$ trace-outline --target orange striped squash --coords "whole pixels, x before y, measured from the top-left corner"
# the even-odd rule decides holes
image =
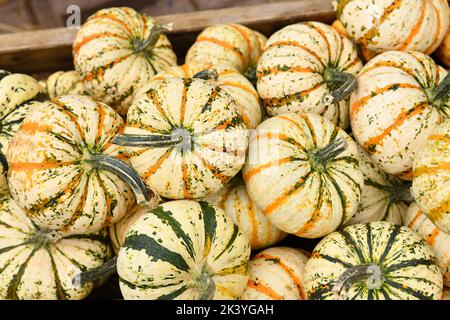
[[[436,226],[443,231],[450,234],[450,121],[445,121],[429,136],[425,144],[421,149],[414,161],[413,170],[413,176],[412,193],[419,207]]]
[[[361,189],[363,182],[363,175],[359,168],[357,147],[355,142],[341,129],[323,117],[315,114],[286,114],[271,118],[260,124],[250,137],[249,152],[243,173],[249,196],[255,204],[267,217],[274,226],[285,232],[308,238],[317,238],[327,235],[349,220],[355,213],[361,198]]]
[[[75,69],[80,73],[85,88],[91,96],[111,106],[122,115],[126,115],[131,100],[136,90],[148,81],[158,72],[170,66],[176,65],[176,56],[167,37],[161,33],[171,28],[158,25],[157,21],[151,17],[126,7],[101,9],[90,17],[79,30],[73,45],[73,52]]]
[[[69,71],[58,71],[51,74],[43,83],[50,100],[58,96],[67,95],[82,95],[86,93],[82,82],[79,73],[76,71],[73,70]]]
[[[352,81],[362,66],[356,50],[351,41],[339,34],[336,30],[329,26],[318,22],[305,22],[288,26],[274,33],[267,42],[257,66],[257,89],[267,112],[271,116],[293,112],[303,113],[308,112],[320,114],[345,129],[348,125],[349,92],[354,88],[341,80],[344,74]],[[327,103],[325,99],[338,90],[345,90],[339,97]]]
[[[433,224],[422,212],[416,203],[412,203],[408,209],[405,219],[405,226],[407,226],[420,235],[431,247],[436,257],[440,267],[444,275],[444,286],[450,286],[450,235],[442,231]]]
[[[410,52],[390,51],[379,55],[367,63],[358,76],[357,90],[351,96],[350,118],[353,135],[358,142],[387,173],[396,175],[402,179],[411,180],[411,171],[413,160],[434,128],[445,118],[449,115],[450,100],[446,97],[439,98],[434,95],[440,84],[445,86],[444,76],[448,73],[433,62],[430,57],[418,52]]]
[[[437,48],[443,39],[449,26],[449,17],[450,13],[447,0],[333,0],[332,4],[337,16],[352,39],[368,49],[379,53],[391,50],[398,50],[402,51],[413,50],[430,54]]]
[[[301,250],[287,247],[272,247],[257,254],[254,258],[250,260],[250,278],[246,288],[240,299],[243,300],[304,300],[306,299],[303,287],[303,274],[308,258]]]
[[[205,71],[210,67],[216,77],[212,77],[209,79],[214,85],[218,86],[231,95],[235,100],[238,106],[242,111],[243,120],[248,128],[254,128],[261,122],[262,114],[262,110],[258,94],[254,87],[247,78],[246,78],[233,67],[224,65],[217,65],[213,67],[203,64],[186,64],[169,68],[157,74],[152,80],[160,80],[171,77],[192,78],[201,71]]]
[[[170,199],[197,198],[204,197],[217,191],[239,172],[245,161],[245,154],[248,142],[246,129],[241,112],[234,100],[225,90],[203,79],[189,78],[168,78],[163,80],[151,82],[140,90],[129,110],[124,134],[116,137],[113,142],[129,147],[130,161],[147,185],[162,196]]]
[[[110,144],[111,138],[123,128],[124,123],[120,116],[111,108],[86,96],[74,96],[57,97],[49,102],[43,103],[29,113],[11,142],[7,158],[9,163],[8,180],[13,198],[39,227],[57,230],[65,234],[74,234],[95,232],[110,224],[115,222],[125,215],[135,202],[135,195],[141,203],[150,199],[144,185],[135,171],[122,160],[128,160],[123,148]]]

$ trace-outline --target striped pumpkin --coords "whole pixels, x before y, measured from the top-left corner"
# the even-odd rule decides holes
[[[162,33],[168,30],[168,26],[160,26],[155,19],[144,14],[140,14],[129,7],[103,9],[89,17],[87,21],[79,30],[73,45],[74,66],[80,74],[85,88],[90,95],[116,109],[121,115],[125,115],[131,102],[134,92],[147,82],[158,72],[168,67],[176,65],[176,56],[167,37]]]
[[[416,299],[425,300],[439,300],[442,295],[443,283],[442,274],[435,262],[435,258],[431,249],[417,234],[405,227],[382,221],[365,224],[357,224],[346,228],[342,231],[333,233],[324,238],[316,247],[305,267],[304,286],[308,300],[412,300]]]
[[[235,100],[238,106],[242,111],[242,116],[247,128],[254,128],[261,122],[262,114],[262,110],[258,94],[251,83],[245,77],[232,67],[224,65],[220,65],[214,66],[208,73],[208,67],[204,65],[185,64],[185,65],[173,67],[167,69],[157,74],[152,80],[161,80],[174,77],[183,78],[201,77],[206,76],[206,80],[210,80],[214,85],[219,87],[232,96]]]
[[[50,99],[52,99],[58,96],[67,95],[81,95],[85,94],[85,90],[79,74],[77,71],[58,71],[52,74],[44,81],[44,85],[46,89],[48,95]]]
[[[0,201],[0,299],[46,300],[67,299],[73,300],[85,298],[93,288],[93,283],[89,283],[79,286],[72,284],[72,278],[81,271],[85,271],[99,267],[109,258],[111,252],[108,242],[107,234],[104,229],[98,233],[63,237],[56,232],[45,229],[38,229],[10,196],[3,196]]]
[[[149,198],[146,190],[137,173],[128,165],[119,159],[127,159],[123,148],[111,145],[110,140],[124,125],[123,121],[113,109],[86,96],[63,96],[42,104],[27,115],[22,125],[11,142],[8,154],[9,169],[8,178],[11,194],[20,206],[26,209],[29,216],[39,227],[55,229],[68,234],[95,232],[124,216],[135,202],[134,190],[142,203]]]
[[[358,153],[356,143],[342,130],[321,116],[314,114],[286,114],[265,120],[250,137],[248,158],[244,167],[243,174],[249,196],[268,218],[273,225],[281,230],[301,237],[316,238],[327,235],[346,222],[356,213],[361,196],[361,187],[363,183],[363,177],[358,164]]]
[[[387,173],[396,175],[402,179],[411,180],[411,167],[418,150],[422,148],[427,137],[443,118],[450,116],[450,100],[444,95],[436,94],[441,88],[445,90],[447,80],[443,80],[447,72],[435,64],[431,58],[418,52],[409,52],[391,51],[379,55],[366,64],[359,74],[357,90],[351,96],[350,118],[353,135],[358,142]]]
[[[245,288],[248,278],[248,265],[250,254],[250,246],[246,238],[223,210],[212,206],[205,202],[198,202],[190,200],[178,200],[164,203],[138,219],[128,232],[123,245],[119,252],[117,263],[117,269],[120,279],[120,288],[125,299],[146,299],[150,300],[159,299],[237,299],[242,293]]]
[[[305,295],[302,282],[304,269],[307,262],[308,258],[304,253],[297,249],[285,247],[272,247],[257,254],[250,262],[250,277],[245,290],[240,299],[243,300],[305,300]]]
[[[234,188],[236,185],[241,184],[236,182],[236,177],[241,177],[237,176],[224,185],[224,186],[214,193],[200,199],[199,200],[205,201],[215,206],[223,209],[225,201],[226,201],[230,193]]]
[[[38,81],[31,77],[23,74],[12,74],[4,70],[0,70],[0,164],[0,195],[9,193],[7,179],[8,163],[6,157],[10,141],[19,128],[25,116],[29,111],[37,106],[39,102],[45,99],[43,88],[39,85]]]
[[[366,151],[358,145],[359,161],[359,165],[364,177],[364,184],[362,188],[362,195],[360,204],[356,213],[347,224],[348,225],[359,223],[365,223],[382,220],[391,222],[397,224],[403,224],[402,218],[406,213],[408,207],[407,203],[412,201],[412,197],[409,190],[410,186],[394,176],[385,173],[377,164],[372,161]]]
[[[392,50],[404,51],[409,50],[419,51],[428,54],[432,53],[439,45],[443,39],[449,26],[449,19],[450,11],[446,0],[411,0],[407,1],[397,0],[332,0],[332,4],[338,18],[342,23],[353,40],[370,50],[377,52],[382,52]]]
[[[200,33],[195,42],[188,51],[185,60],[187,64],[193,64],[227,65],[233,67],[243,74],[251,74],[251,69],[255,67],[267,39],[264,35],[240,24],[216,24],[207,28]]]
[[[428,137],[427,141],[418,154],[414,161],[413,170],[413,176],[412,193],[418,205],[422,210],[435,225],[443,231],[450,234],[450,121],[445,121]]]
[[[124,134],[116,137],[114,143],[129,146],[130,160],[132,165],[150,187],[163,197],[171,199],[194,198],[204,197],[217,191],[239,172],[244,163],[247,144],[247,134],[240,110],[231,96],[222,89],[202,79],[182,78],[169,78],[164,80],[152,82],[142,88],[129,110]]]
[[[354,88],[355,76],[363,65],[352,42],[339,34],[336,30],[329,26],[318,22],[305,22],[288,26],[274,33],[269,39],[258,63],[257,70],[257,89],[268,114],[273,116],[292,112],[303,113],[308,112],[320,114],[345,129],[348,125],[349,94]]]
[[[416,203],[412,203],[409,208],[405,217],[405,226],[407,226],[421,236],[429,245],[432,249],[437,259],[437,261],[444,275],[444,286],[450,286],[450,235],[442,231],[433,224],[422,212]]]

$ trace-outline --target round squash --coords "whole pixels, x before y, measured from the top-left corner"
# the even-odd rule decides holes
[[[338,18],[342,23],[352,39],[366,48],[379,53],[384,51],[395,50],[404,51],[411,50],[423,52],[429,54],[433,52],[443,40],[449,26],[449,19],[450,11],[446,0],[392,0],[388,1],[382,0],[332,0],[332,4]]]
[[[356,82],[355,76],[362,66],[356,50],[351,41],[341,35],[330,26],[317,22],[305,22],[288,26],[274,33],[269,39],[258,63],[257,70],[257,89],[267,113],[272,116],[291,112],[302,113],[310,112],[322,115],[344,129],[348,126],[349,95],[354,90]]]
[[[435,64],[431,58],[418,52],[409,52],[391,51],[379,55],[367,63],[358,75],[358,85],[351,97],[350,118],[353,135],[358,142],[387,173],[396,175],[402,179],[411,180],[411,171],[413,160],[428,136],[439,123],[450,115],[450,100],[448,96],[448,83],[450,79],[446,78],[447,72]]]
[[[366,224],[358,224],[350,226],[341,231],[333,233],[322,239],[313,252],[305,267],[304,280],[305,292],[309,300],[438,300],[442,297],[443,283],[442,273],[436,263],[432,250],[419,236],[408,228],[383,221],[379,221]]]
[[[436,129],[428,138],[425,144],[418,153],[414,161],[413,170],[413,176],[412,193],[419,207],[436,226],[443,231],[450,234],[450,121],[447,120],[439,126]]]
[[[255,128],[261,122],[262,114],[262,110],[258,94],[251,83],[245,77],[232,67],[224,65],[219,65],[209,68],[204,65],[190,65],[186,64],[181,66],[171,67],[159,73],[152,79],[157,81],[169,78],[199,78],[211,81],[212,84],[219,87],[231,95],[242,112],[242,116],[247,128]]]
[[[126,115],[129,105],[136,90],[146,83],[158,72],[168,67],[176,65],[176,56],[167,37],[163,33],[171,29],[169,25],[158,25],[157,21],[151,17],[144,14],[140,14],[128,7],[103,9],[91,16],[79,30],[73,45],[73,52],[75,69],[80,73],[84,86],[88,93],[95,98],[111,106],[122,115]]]
[[[265,120],[250,137],[248,158],[244,167],[243,174],[249,196],[257,207],[266,215],[271,223],[282,231],[306,238],[317,238],[327,235],[346,222],[354,215],[360,202],[363,177],[358,164],[358,153],[356,143],[342,130],[323,117],[315,114],[285,114]]]
[[[413,201],[410,191],[410,184],[404,183],[396,177],[385,173],[377,164],[372,161],[366,151],[358,145],[359,161],[359,165],[364,177],[364,183],[362,189],[362,195],[357,212],[346,225],[361,223],[366,223],[374,221],[388,221],[393,223],[402,225],[404,216],[408,208],[408,203]]]
[[[450,235],[442,231],[433,224],[422,212],[416,203],[412,203],[408,209],[407,213],[405,216],[405,226],[407,226],[421,236],[429,245],[432,249],[437,259],[439,265],[444,275],[444,286],[450,286]]]
[[[58,96],[69,95],[81,95],[85,94],[85,90],[78,71],[71,71],[58,71],[52,74],[44,81],[48,96],[52,99]]]
[[[0,201],[0,299],[46,300],[67,299],[72,300],[85,298],[93,288],[93,283],[87,283],[80,286],[72,284],[72,277],[82,271],[86,271],[99,267],[108,259],[111,254],[106,229],[94,234],[76,235],[64,237],[57,232],[46,229],[37,228],[22,209],[18,206],[10,196],[3,196]]]
[[[200,199],[199,200],[205,201],[215,206],[223,209],[224,205],[225,202],[228,197],[230,192],[233,190],[236,185],[241,184],[241,182],[236,180],[240,179],[242,178],[238,175],[233,178],[221,188],[217,191],[214,193]]]
[[[7,179],[8,163],[6,157],[10,141],[17,131],[26,115],[29,111],[37,106],[40,102],[45,100],[45,96],[43,88],[39,85],[38,81],[31,77],[23,74],[12,74],[4,70],[0,70],[0,164],[0,196],[9,193]]]
[[[111,144],[110,139],[123,128],[124,122],[113,109],[86,96],[73,96],[58,97],[47,103],[43,103],[29,113],[11,142],[8,154],[9,169],[8,180],[12,196],[38,226],[56,230],[68,234],[95,232],[106,226],[119,220],[131,208],[135,201],[134,191],[140,203],[150,200],[150,195],[136,172],[122,160],[127,158],[123,148]]]
[[[285,247],[272,247],[261,252],[251,259],[250,264],[250,277],[245,290],[240,299],[243,300],[305,300],[305,295],[302,282],[304,269],[307,262],[308,258],[303,252],[297,249]]]
[[[242,293],[248,281],[248,266],[250,254],[250,246],[246,238],[223,210],[212,206],[205,202],[198,202],[190,200],[180,200],[165,203],[150,211],[135,222],[126,235],[125,241],[119,252],[117,263],[117,269],[120,279],[120,288],[125,299],[145,299],[149,300],[162,299],[237,299]]]
[[[188,78],[170,78],[159,81],[151,82],[140,90],[129,110],[124,133],[115,137],[113,143],[129,147],[130,161],[132,165],[150,187],[163,197],[171,199],[194,198],[204,197],[217,191],[240,171],[244,163],[248,139],[245,125],[243,121],[241,111],[231,96],[224,90],[205,80]]]

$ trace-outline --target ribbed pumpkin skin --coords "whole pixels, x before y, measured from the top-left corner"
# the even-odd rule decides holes
[[[86,96],[63,96],[42,104],[32,112],[28,114],[21,127],[11,142],[8,156],[9,168],[8,177],[11,193],[19,205],[27,210],[32,220],[38,225],[45,228],[58,229],[63,233],[74,234],[98,231],[103,227],[120,219],[131,207],[136,199],[128,184],[110,171],[94,169],[86,161],[89,157],[89,153],[98,153],[120,158],[126,158],[123,148],[111,145],[109,141],[124,125],[123,121],[113,109]]]
[[[80,286],[72,285],[72,278],[81,272],[99,267],[108,259],[111,254],[106,231],[104,230],[96,234],[76,235],[52,240],[51,235],[42,230],[38,230],[20,207],[14,201],[10,196],[0,198],[0,269],[0,299],[46,300],[67,299],[73,300],[82,299],[87,296],[94,286],[91,282]]]
[[[308,112],[320,114],[345,129],[349,124],[348,117],[349,100],[347,99],[327,107],[322,101],[323,97],[329,94],[330,90],[324,75],[327,69],[333,69],[337,71],[350,73],[356,75],[362,66],[356,50],[350,40],[340,35],[336,30],[329,26],[318,22],[305,22],[288,26],[274,33],[269,39],[258,63],[257,70],[257,89],[267,113],[272,116],[291,112],[304,113]]]
[[[223,65],[228,65],[243,73],[250,67],[255,66],[263,49],[266,40],[265,36],[240,24],[217,24],[204,29],[199,35],[196,40],[187,53],[185,60],[186,64],[200,64]]]
[[[210,67],[215,69],[218,73],[218,79],[215,81],[211,80],[214,85],[218,86],[231,95],[235,100],[238,106],[242,111],[242,116],[247,128],[254,128],[261,122],[262,112],[258,94],[252,84],[238,71],[232,67],[224,65],[213,66],[202,64],[185,64],[185,65],[173,67],[167,69],[157,74],[152,80],[160,80],[173,77],[184,78],[191,78],[197,73]]]
[[[332,4],[338,18],[344,25],[351,38],[365,47],[376,52],[382,52],[392,50],[404,51],[409,50],[419,51],[428,54],[432,53],[439,45],[443,39],[449,26],[449,8],[446,0],[392,0],[388,1],[380,0],[332,0]]]
[[[342,231],[333,233],[324,238],[316,247],[305,267],[304,280],[305,292],[309,300],[332,300],[340,297],[333,293],[333,287],[340,276],[349,268],[372,263],[381,268],[384,280],[380,289],[369,289],[364,281],[356,281],[348,291],[347,299],[366,300],[402,300],[421,299],[440,300],[443,286],[442,274],[435,262],[435,258],[429,246],[415,233],[408,228],[382,221],[365,224],[359,224],[348,227]]]
[[[382,220],[391,222],[397,224],[403,224],[402,217],[407,213],[408,205],[405,201],[397,200],[395,196],[398,196],[396,188],[400,187],[402,183],[401,180],[391,175],[386,174],[377,164],[372,161],[366,151],[358,145],[359,162],[359,166],[364,176],[364,184],[362,188],[362,197],[357,211],[347,224],[350,225],[360,223],[365,223]],[[395,188],[392,191],[384,189],[386,188]]]
[[[125,299],[145,299],[149,300],[162,299],[200,299],[198,287],[200,275],[211,278],[215,285],[214,299],[237,299],[242,293],[247,283],[250,248],[248,241],[222,209],[212,206],[205,202],[198,202],[190,200],[180,200],[165,203],[140,218],[131,228],[126,236],[125,242],[119,253],[117,264],[121,290]]]
[[[445,121],[428,137],[427,141],[418,154],[414,161],[413,172],[413,176],[412,193],[418,205],[433,223],[440,229],[445,232],[450,234],[450,171],[449,167],[450,159],[450,121]]]
[[[250,262],[250,278],[246,288],[240,299],[243,300],[305,300],[305,294],[303,288],[303,274],[308,258],[304,253],[297,249],[285,247],[272,247],[257,254]]]
[[[78,32],[73,45],[74,66],[81,75],[86,90],[95,98],[113,107],[122,115],[126,114],[134,92],[147,82],[158,72],[170,66],[176,65],[176,56],[166,35],[161,35],[153,48],[148,48],[141,52],[137,52],[137,45],[148,38],[152,28],[158,23],[153,18],[144,14],[140,14],[130,8],[123,7],[103,9],[91,16]]]
[[[407,226],[421,236],[429,245],[432,249],[436,257],[440,267],[444,275],[444,286],[450,286],[450,235],[442,231],[433,224],[422,212],[416,203],[412,203],[408,209],[405,219],[405,226]]]
[[[352,131],[356,140],[387,173],[394,174],[403,179],[411,180],[411,167],[418,150],[422,148],[425,141],[428,136],[442,119],[446,117],[445,113],[449,114],[450,100],[447,100],[441,110],[432,105],[428,96],[432,89],[436,88],[447,72],[435,64],[431,58],[418,52],[409,52],[391,51],[379,55],[367,63],[358,75],[358,85],[351,97],[350,118]]]
[[[45,82],[45,87],[50,100],[58,96],[67,95],[81,95],[85,94],[85,90],[78,71],[71,71],[58,71],[50,75]]]
[[[350,219],[356,211],[360,200],[363,177],[358,164],[358,154],[356,143],[342,130],[321,116],[314,114],[287,114],[268,119],[258,126],[257,130],[250,136],[249,153],[243,172],[243,176],[246,183],[248,194],[255,204],[268,218],[273,225],[283,231],[307,238],[317,238],[333,232],[336,228]],[[329,161],[324,168],[314,164],[311,153],[324,148],[334,141],[341,138],[349,144],[346,150]]]
[[[245,154],[247,146],[247,134],[240,110],[231,96],[222,89],[202,79],[178,78],[169,78],[164,80],[150,83],[142,88],[130,108],[125,129],[126,134],[156,135],[169,134],[180,129],[190,136],[191,141],[180,145],[157,148],[147,147],[142,148],[134,147],[129,148],[131,164],[139,173],[144,181],[161,196],[171,199],[198,198],[214,193],[239,172],[245,161]]]
[[[224,185],[224,186],[214,193],[198,200],[200,200],[205,201],[215,206],[223,209],[225,201],[226,201],[231,191],[234,189],[235,185],[233,182],[233,178],[231,181]]]
[[[28,112],[39,104],[39,100],[43,100],[43,88],[39,85],[38,81],[31,77],[23,74],[11,74],[5,70],[0,70],[0,164],[0,196],[9,193],[7,179],[8,163],[6,157],[10,141],[19,128],[23,120]]]

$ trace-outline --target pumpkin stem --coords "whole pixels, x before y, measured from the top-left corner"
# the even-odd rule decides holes
[[[403,201],[409,203],[413,202],[414,200],[413,196],[412,196],[410,188],[411,188],[411,183],[406,184],[402,183],[398,183],[398,182],[390,186],[388,186],[382,185],[371,180],[365,180],[364,184],[372,186],[378,189],[383,190],[389,193],[391,200],[396,201]]]
[[[434,103],[438,101],[444,100],[450,93],[450,72],[449,72],[434,91],[430,100]]]
[[[257,85],[257,75],[256,66],[252,66],[248,68],[244,75],[252,84],[256,89]]]
[[[205,271],[204,272],[203,271],[198,279],[199,286],[198,284],[198,289],[200,293],[198,300],[212,300],[214,296],[215,292],[215,283],[210,275]]]
[[[138,204],[144,204],[152,199],[151,192],[146,186],[142,180],[137,172],[130,166],[126,163],[118,159],[102,154],[90,154],[88,158],[84,161],[90,164],[95,168],[109,171],[115,174],[128,183],[133,191],[137,200]]]
[[[172,31],[173,27],[173,23],[167,23],[169,24],[162,25],[156,24],[152,29],[149,36],[145,41],[138,43],[135,47],[135,52],[137,53],[150,49],[152,49],[157,42],[161,34]]]
[[[311,154],[312,158],[319,164],[324,165],[328,162],[336,157],[343,152],[348,148],[348,144],[346,140],[342,138],[339,138],[334,140],[329,144],[323,148],[315,151]]]
[[[171,134],[148,135],[132,134],[121,134],[117,135],[111,140],[113,144],[120,145],[120,146],[137,147],[163,148],[182,144],[183,148],[190,146],[191,136],[187,130],[183,128],[175,128]]]
[[[327,106],[337,103],[349,97],[356,87],[357,81],[355,76],[349,73],[343,72],[338,71],[333,68],[327,68],[324,73],[324,78],[331,92],[323,97],[322,102]]]
[[[345,271],[337,280],[332,289],[333,293],[338,300],[343,300],[347,298],[348,292],[352,286],[356,283],[363,281],[366,283],[368,289],[372,290],[381,288],[384,280],[381,268],[375,264],[366,264],[352,267]]]
[[[218,77],[218,73],[216,69],[212,68],[208,69],[206,69],[199,72],[194,75],[193,78],[201,79],[206,80],[210,80],[217,81]]]
[[[115,273],[117,269],[117,256],[116,256],[105,263],[101,266],[92,270],[79,273],[72,278],[72,284],[76,286],[82,286],[87,283],[93,283],[97,281],[101,278],[105,278]]]

